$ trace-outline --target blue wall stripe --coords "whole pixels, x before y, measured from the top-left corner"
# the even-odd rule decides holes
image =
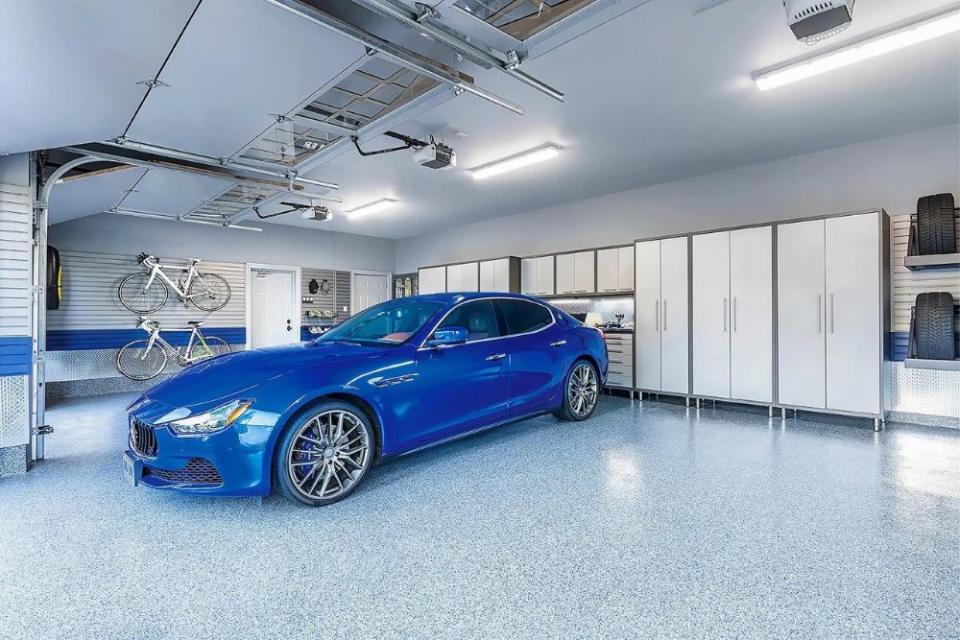
[[[32,338],[24,336],[6,337],[0,335],[0,376],[16,376],[29,375],[32,367]]]
[[[47,351],[86,350],[120,348],[132,341],[147,338],[147,333],[141,329],[52,330],[47,332]],[[242,327],[203,327],[201,330],[205,337],[220,337],[230,344],[244,344],[246,340],[246,330]],[[189,337],[189,331],[162,331],[161,336],[174,346],[185,346]]]
[[[902,361],[906,360],[909,353],[909,332],[888,332],[890,359],[893,361]]]

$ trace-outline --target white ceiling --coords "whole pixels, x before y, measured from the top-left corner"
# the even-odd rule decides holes
[[[31,0],[3,2],[0,23],[0,154],[97,141],[120,135],[146,92],[146,86],[136,84],[155,75],[195,5],[197,0],[164,0],[161,11],[154,0]]]
[[[692,10],[704,0],[653,0],[524,65],[524,69],[567,93],[562,105],[494,71],[477,74],[477,84],[522,104],[527,114],[520,117],[464,93],[395,128],[418,137],[453,126],[470,137],[450,139],[463,169],[551,141],[565,147],[560,159],[510,175],[476,183],[462,170],[439,172],[415,166],[408,152],[360,159],[351,148],[315,170],[311,176],[340,183],[344,210],[387,196],[402,201],[392,212],[352,221],[342,215],[321,226],[291,214],[278,222],[399,239],[439,228],[908,131],[960,121],[960,36],[954,35],[840,71],[766,93],[758,92],[749,78],[754,71],[811,52],[788,31],[780,0],[734,0],[696,16]],[[130,137],[211,155],[231,155],[269,125],[271,113],[287,112],[327,82],[359,55],[359,47],[259,0],[204,0],[161,77],[173,86],[154,90],[135,122]],[[181,11],[179,26],[144,9],[147,2],[102,1],[94,5],[112,18],[119,8],[134,6],[136,39],[102,15],[100,22],[84,15],[81,37],[60,20],[51,32],[48,10],[30,19],[46,32],[45,51],[69,58],[73,41],[82,42],[86,83],[77,83],[100,108],[57,100],[62,82],[44,82],[18,71],[32,98],[17,107],[41,112],[39,116],[10,115],[0,101],[1,148],[12,121],[17,144],[32,143],[34,148],[119,136],[143,93],[133,80],[154,75],[187,18]],[[146,209],[177,213],[215,189],[183,175],[152,170],[133,195]],[[857,3],[854,27],[829,45],[943,5],[945,0],[864,0]],[[51,219],[66,219],[58,211],[98,213],[109,198],[71,185],[71,193],[54,191]],[[117,61],[130,57],[144,68],[131,70]],[[7,66],[7,43],[0,39],[0,65]],[[106,191],[117,188],[113,180],[99,177]],[[44,0],[44,4],[68,7],[72,2]]]

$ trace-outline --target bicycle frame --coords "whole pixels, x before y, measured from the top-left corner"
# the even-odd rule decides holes
[[[167,286],[171,288],[182,301],[186,301],[194,297],[187,293],[193,280],[197,277],[198,273],[195,262],[188,267],[163,265],[149,257],[143,261],[143,265],[150,269],[150,275],[147,282],[144,287],[144,291],[148,290],[152,284],[158,277],[165,282]],[[187,272],[187,277],[182,290],[165,272],[164,269],[175,269],[183,272]]]
[[[186,346],[181,349],[180,347],[175,347],[163,338],[159,326],[152,326],[145,322],[139,326],[149,333],[148,343],[141,359],[145,359],[150,350],[159,342],[161,348],[174,354],[178,361],[184,364],[188,364],[205,359],[213,354],[204,337],[198,327],[193,327],[190,331],[190,335]],[[193,346],[197,341],[205,347],[207,354],[201,357],[189,357]]]

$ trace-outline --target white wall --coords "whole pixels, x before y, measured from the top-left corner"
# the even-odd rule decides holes
[[[194,224],[160,221],[103,213],[54,225],[49,229],[49,243],[60,250],[86,251],[119,254],[135,254],[141,251],[162,256],[228,262],[251,262],[344,270],[367,270],[392,272],[395,261],[395,244],[393,240],[327,231],[313,230],[274,224],[262,224],[263,232],[253,232]]]
[[[868,142],[610,195],[560,206],[490,220],[397,241],[396,272],[412,271],[420,266],[506,255],[526,255],[597,246],[629,243],[636,239],[722,227],[881,207],[893,214],[914,211],[919,196],[948,191],[960,196],[960,127],[953,125]]]

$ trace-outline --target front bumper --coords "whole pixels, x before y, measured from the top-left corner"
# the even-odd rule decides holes
[[[143,485],[157,489],[168,489],[191,493],[224,496],[248,496],[266,495],[270,493],[270,466],[269,443],[273,427],[235,424],[223,431],[209,435],[184,437],[176,435],[167,428],[140,421],[140,438],[130,436],[129,449],[123,454],[126,477],[135,485]],[[147,429],[152,439],[144,441],[142,429]],[[134,430],[135,416],[130,416],[131,435]]]

